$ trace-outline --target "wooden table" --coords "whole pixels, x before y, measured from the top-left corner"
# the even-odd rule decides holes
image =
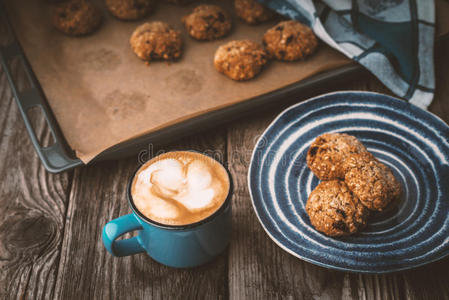
[[[330,85],[290,99],[280,99],[278,108],[175,142],[171,145],[157,146],[153,150],[189,149],[221,151],[227,161],[235,183],[233,202],[233,230],[232,241],[227,251],[212,263],[194,269],[180,270],[162,266],[143,254],[122,258],[116,258],[107,253],[101,242],[101,228],[109,220],[130,212],[125,195],[125,186],[129,177],[139,163],[136,156],[121,160],[104,162],[56,175],[46,172],[35,153],[16,105],[13,100],[4,72],[0,70],[0,209],[0,299],[18,298],[23,299],[140,299],[145,298],[214,299],[218,298],[249,299],[389,299],[393,298],[430,299],[449,299],[449,258],[414,270],[386,275],[360,275],[325,269],[300,260],[286,253],[271,241],[262,229],[251,206],[246,177],[251,152],[257,138],[278,113],[290,104],[321,93],[344,89],[370,90],[390,94],[375,78],[366,72],[356,78],[346,79],[343,84]],[[430,110],[449,123],[449,40],[442,43],[436,52],[437,93]],[[41,117],[34,116],[34,126],[42,143],[50,142],[50,133]]]

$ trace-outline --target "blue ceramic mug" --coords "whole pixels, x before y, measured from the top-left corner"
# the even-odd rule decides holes
[[[162,224],[145,217],[134,205],[131,193],[133,179],[138,170],[133,175],[128,183],[127,192],[128,201],[132,210],[131,214],[125,215],[109,222],[104,226],[102,235],[104,246],[112,255],[120,257],[145,252],[156,261],[168,266],[182,268],[194,267],[208,262],[224,251],[229,242],[231,233],[231,212],[232,180],[228,170],[226,169],[230,182],[229,191],[226,199],[218,210],[208,217],[195,223],[179,226]],[[115,240],[124,234],[133,231],[138,231],[137,236],[128,239],[120,240]]]

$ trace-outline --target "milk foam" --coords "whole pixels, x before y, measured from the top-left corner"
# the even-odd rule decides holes
[[[223,193],[224,189],[229,189],[229,181],[225,187],[223,183],[217,176],[213,176],[214,172],[211,168],[211,162],[207,163],[204,159],[195,159],[189,156],[194,154],[190,154],[185,156],[161,158],[151,164],[137,173],[134,181],[132,193],[133,200],[137,208],[146,216],[157,221],[162,221],[166,223],[179,223],[179,218],[187,218],[192,219],[194,215],[199,213],[200,218],[202,212],[217,206],[217,201],[223,201]],[[206,158],[212,161],[224,170],[218,163],[209,158]],[[194,155],[203,155],[195,153]],[[227,179],[227,173],[224,171]]]

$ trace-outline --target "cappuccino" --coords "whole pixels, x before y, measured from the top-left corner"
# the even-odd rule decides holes
[[[131,191],[132,201],[141,214],[150,219],[166,225],[186,225],[198,222],[210,216],[220,208],[228,196],[230,185],[230,178],[225,168],[217,161],[203,154],[187,151],[174,151],[157,156],[146,163],[138,170],[132,182]]]

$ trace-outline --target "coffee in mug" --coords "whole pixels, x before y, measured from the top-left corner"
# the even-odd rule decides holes
[[[228,171],[217,161],[203,154],[191,151],[176,151],[160,155],[152,159],[139,168],[130,178],[127,189],[127,196],[132,213],[120,217],[112,220],[103,227],[102,239],[105,247],[112,255],[120,257],[145,252],[153,259],[168,266],[180,268],[194,267],[209,262],[225,250],[229,242],[231,234],[231,213],[232,179]],[[125,234],[137,230],[137,235],[127,239],[117,239]]]
[[[230,189],[230,179],[227,171],[219,162],[205,155],[190,151],[174,151],[157,156],[140,167],[133,179],[131,189],[131,197],[137,210],[148,219],[166,225],[187,225],[199,222],[215,213],[223,204],[227,197]]]

